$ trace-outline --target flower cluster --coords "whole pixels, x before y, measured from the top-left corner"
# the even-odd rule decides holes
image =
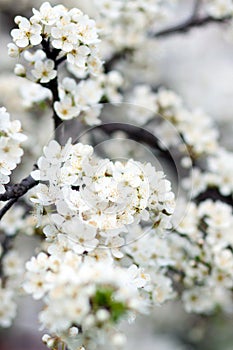
[[[31,174],[34,178],[43,182],[37,188],[32,200],[39,205],[44,206],[55,205],[57,213],[50,215],[55,227],[47,228],[45,232],[49,237],[55,235],[60,245],[69,244],[70,249],[82,252],[93,249],[99,244],[122,246],[124,242],[123,238],[118,242],[113,240],[130,225],[141,220],[148,221],[158,229],[163,229],[169,227],[169,217],[172,213],[174,208],[174,195],[171,191],[171,183],[165,179],[163,173],[155,170],[150,163],[144,164],[131,160],[124,163],[118,161],[114,163],[107,159],[98,159],[93,153],[93,147],[79,143],[72,146],[69,142],[63,149],[56,141],[51,141],[48,146],[44,148],[44,156],[38,160],[38,169]],[[74,228],[80,226],[79,232]]]
[[[218,148],[218,132],[214,124],[212,119],[201,110],[197,109],[193,111],[189,111],[185,106],[181,98],[172,91],[161,88],[158,92],[153,92],[149,86],[145,85],[139,85],[141,86],[136,86],[129,97],[129,102],[135,105],[135,109],[133,109],[133,113],[129,112],[127,117],[138,124],[143,125],[150,120],[156,119],[156,114],[166,120],[161,122],[156,128],[156,133],[166,144],[166,146],[174,146],[178,147],[182,139],[185,143],[191,156],[196,157],[206,154],[214,154]],[[167,120],[174,125],[176,132],[182,137],[175,137],[174,133],[170,132],[171,128],[167,122]],[[139,98],[137,97],[140,93],[140,108],[137,106]]]
[[[9,176],[13,170],[20,162],[21,158],[23,154],[23,150],[21,147],[21,143],[26,140],[26,136],[21,133],[21,125],[20,121],[16,120],[12,121],[10,120],[10,116],[4,107],[0,107],[0,160],[1,158],[0,167],[0,193],[5,193],[5,186],[10,180]]]
[[[211,16],[214,18],[221,19],[219,18],[229,17],[233,15],[233,1],[231,0],[206,0],[206,12]]]
[[[111,325],[132,311],[144,312],[146,304],[161,303],[174,296],[170,279],[164,276],[164,268],[163,257],[154,270],[145,262],[141,270],[139,256],[134,261],[133,254],[136,244],[132,248],[123,247],[151,230],[155,236],[170,227],[171,215],[174,210],[174,195],[169,181],[165,179],[163,173],[155,170],[150,163],[144,164],[131,160],[124,162],[113,162],[108,159],[99,159],[93,152],[93,147],[79,143],[73,145],[69,142],[62,148],[54,139],[44,149],[44,155],[38,161],[38,169],[31,173],[34,178],[40,180],[40,184],[31,191],[31,201],[35,203],[42,215],[50,221],[43,229],[46,240],[44,248],[48,253],[42,253],[27,264],[27,280],[24,285],[26,292],[33,294],[36,299],[43,299],[47,308],[39,314],[42,325],[49,330],[52,335],[43,337],[46,343],[57,342],[65,342],[72,350],[96,338],[96,331],[113,332]],[[132,255],[131,262],[126,265],[121,258]],[[156,244],[156,240],[150,239],[150,245]]]
[[[13,42],[8,45],[9,56],[22,59],[15,67],[15,75],[29,79],[20,89],[25,105],[32,112],[24,121],[30,134],[38,125],[38,142],[33,139],[29,145],[31,158],[41,154],[31,174],[35,186],[22,198],[13,192],[11,203],[0,202],[1,217],[0,230],[0,327],[10,327],[16,314],[16,296],[23,291],[44,304],[39,316],[40,325],[49,333],[43,336],[44,343],[51,349],[92,350],[105,347],[120,349],[124,344],[126,337],[117,330],[121,322],[133,320],[137,314],[146,313],[153,305],[160,305],[176,296],[180,297],[187,312],[210,314],[219,309],[233,313],[233,241],[232,234],[233,218],[232,205],[233,181],[231,175],[233,171],[233,155],[219,146],[219,135],[211,118],[199,109],[191,111],[173,91],[157,87],[159,82],[152,82],[153,88],[143,83],[130,88],[132,81],[148,80],[138,69],[139,65],[151,75],[150,63],[154,65],[154,38],[173,32],[173,27],[155,33],[156,23],[166,15],[166,10],[173,0],[96,0],[96,23],[76,7],[69,10],[63,5],[51,6],[47,1],[34,11],[30,18],[19,16],[15,18],[16,28],[11,31]],[[67,141],[64,146],[59,143],[60,135],[57,128],[55,138],[41,151],[41,145],[48,136],[46,114],[33,120],[39,109],[51,104],[55,125],[77,117],[87,125],[98,125],[104,102],[117,103],[122,101],[125,93],[128,120],[148,129],[138,134],[135,126],[129,125],[114,133],[122,123],[101,126],[84,135],[77,134],[78,142]],[[11,121],[5,108],[0,108],[0,194],[12,192],[23,184],[9,185],[11,173],[20,162],[23,151],[20,144],[27,138],[21,133],[20,121]],[[178,183],[177,192],[186,195],[183,190],[193,188],[191,202],[186,198],[175,206],[174,194],[165,175],[150,163],[136,160],[148,159],[146,147],[130,143],[129,136],[135,132],[133,139],[150,145],[150,153],[162,155],[170,161],[172,157],[169,151],[174,151],[174,163],[181,175],[189,173],[181,192]],[[225,19],[233,15],[233,0],[206,0],[207,17],[200,18],[200,23]],[[20,253],[15,250],[14,240],[21,232],[41,238],[35,255],[26,264],[26,274]],[[191,28],[189,21],[174,27],[174,32]],[[122,73],[110,70],[120,56],[121,63],[117,67]],[[64,72],[59,76],[58,68],[65,60]],[[97,142],[110,134],[112,142]],[[66,137],[74,123],[66,123]],[[99,49],[107,61],[104,67],[99,54]],[[8,211],[4,212],[14,201],[19,202]],[[117,109],[121,119],[124,106]],[[90,144],[98,144],[97,153]],[[192,159],[183,157],[187,150]],[[99,37],[104,38],[104,43],[100,42]],[[118,147],[117,138],[121,139]]]
[[[144,277],[140,277],[140,270],[134,265],[128,268],[125,268],[113,266],[110,260],[98,261],[93,257],[82,257],[67,251],[64,255],[59,257],[41,253],[35,258],[34,256],[26,265],[27,269],[26,280],[24,283],[24,289],[36,299],[43,299],[45,303],[45,309],[38,315],[42,326],[51,332],[52,336],[45,335],[43,339],[48,345],[65,342],[71,350],[77,349],[82,346],[92,349],[92,342],[96,346],[100,339],[100,334],[106,338],[108,332],[113,344],[115,338],[113,325],[117,323],[124,318],[132,317],[134,313],[146,311],[147,305],[140,295],[140,290],[145,286],[147,282]]]
[[[221,194],[224,196],[233,195],[233,180],[231,175],[233,170],[233,153],[222,148],[220,148],[216,154],[208,159],[208,170],[207,175],[208,177],[206,182],[209,187],[214,186],[218,187]]]
[[[184,289],[182,293],[182,299],[187,312],[206,313],[214,312],[218,306],[227,311],[233,310],[232,297],[233,275],[233,258],[232,249],[233,245],[232,234],[233,213],[230,206],[220,201],[205,200],[198,205],[191,203],[187,214],[183,220],[176,225],[176,231],[169,236],[170,243],[171,257],[174,262],[173,268],[177,273]]]
[[[74,8],[69,10],[62,5],[57,5],[53,7],[47,1],[41,5],[39,10],[33,9],[33,16],[28,19],[21,16],[16,16],[15,21],[19,28],[10,31],[14,42],[8,45],[9,55],[12,57],[16,57],[24,51],[26,60],[30,62],[33,69],[31,72],[35,80],[42,83],[46,83],[55,78],[57,74],[55,60],[62,57],[66,58],[69,63],[77,67],[85,73],[95,74],[96,70],[92,67],[101,67],[101,62],[98,55],[97,49],[97,45],[99,41],[97,30],[94,20],[91,20],[88,16],[83,14],[81,10]],[[45,52],[37,51],[34,53],[27,51],[32,47],[36,47],[40,44]],[[17,70],[19,75],[25,75],[24,66],[18,66]]]
[[[5,328],[6,327],[10,327],[16,315],[17,306],[16,303],[16,297],[19,290],[19,285],[21,282],[22,275],[24,271],[22,259],[17,251],[11,250],[5,253],[3,249],[0,244],[0,265],[1,269],[0,284],[0,295],[1,299],[0,310],[0,326]]]
[[[10,56],[17,57],[24,51],[23,57],[26,64],[17,63],[15,67],[15,74],[19,76],[24,77],[36,83],[40,84],[40,89],[33,86],[30,94],[32,102],[45,99],[54,100],[53,108],[57,118],[64,120],[69,120],[78,117],[82,121],[90,125],[100,124],[100,122],[98,118],[101,112],[101,102],[117,102],[121,101],[121,96],[118,91],[123,83],[123,79],[119,73],[114,71],[104,74],[101,61],[97,50],[99,41],[95,22],[85,15],[79,10],[74,8],[68,11],[63,5],[58,5],[53,7],[47,2],[41,5],[40,10],[33,9],[34,14],[29,20],[18,15],[15,20],[19,27],[11,32],[14,43],[8,44],[8,51]],[[67,77],[58,82],[58,66],[62,61],[67,61],[67,69],[79,80],[79,84],[73,79]],[[38,96],[38,100],[34,98],[35,92]],[[25,94],[23,87],[21,92]]]
[[[112,51],[120,51],[126,49],[133,49],[138,48],[142,43],[144,46],[144,41],[148,35],[148,31],[153,28],[155,22],[166,16],[170,1],[150,0],[145,1],[139,0],[118,0],[114,1],[108,0],[95,0],[95,2],[99,16],[96,20],[100,28],[100,35],[103,40],[103,44],[108,46],[108,53],[106,49],[107,56]]]
[[[218,190],[220,196],[233,196],[233,183],[231,174],[233,169],[233,153],[222,148],[219,148],[215,154],[207,158],[207,165],[205,169],[200,170],[196,167],[192,169],[189,177],[183,180],[183,185],[185,189],[193,187],[192,196],[195,197],[201,193],[209,189],[213,189]]]
[[[9,290],[5,288],[0,287],[0,295],[1,299],[0,312],[0,326],[5,328],[11,326],[12,322],[16,315],[16,304],[14,300],[14,294],[12,290],[10,288]]]
[[[159,305],[170,299],[174,298],[175,296],[172,279],[168,275],[170,267],[175,264],[172,259],[171,247],[169,245],[169,235],[162,235],[154,234],[154,229],[145,230],[140,224],[134,224],[129,230],[127,237],[127,243],[123,248],[123,254],[129,258],[131,262],[140,267],[150,275],[150,286],[151,298],[155,305]]]
[[[100,75],[97,79],[89,79],[83,80],[77,84],[73,78],[64,78],[59,85],[59,96],[60,100],[54,103],[54,108],[59,118],[63,120],[68,120],[73,118],[79,116],[79,119],[85,121],[86,124],[91,125],[95,125],[100,123],[99,116],[103,106],[100,102],[104,101],[115,102],[120,102],[122,96],[118,93],[118,89],[122,83],[122,79],[121,75],[113,71],[109,73]]]

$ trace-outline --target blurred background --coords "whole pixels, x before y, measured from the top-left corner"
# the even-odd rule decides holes
[[[224,24],[211,24],[201,28],[195,28],[188,32],[165,37],[153,42],[153,47],[150,48],[153,53],[147,66],[142,68],[144,73],[135,75],[135,71],[129,69],[128,73],[134,83],[152,83],[152,85],[161,85],[172,89],[182,97],[188,107],[193,108],[200,107],[215,119],[221,130],[223,144],[233,151],[232,133],[233,129],[233,29],[228,27]],[[152,317],[139,318],[133,325],[123,325],[124,329],[127,328],[128,340],[127,349],[157,350],[233,350],[233,316],[218,314],[210,317],[194,315],[190,315],[184,312],[179,302],[169,302],[164,306],[156,308]],[[30,124],[30,112],[26,113],[22,107],[18,91],[22,79],[14,77],[13,71],[15,62],[7,56],[7,43],[11,41],[9,32],[14,26],[14,16],[20,14],[25,16],[30,15],[32,6],[38,8],[42,2],[38,0],[0,0],[0,105],[6,106],[13,119],[21,119],[25,128],[31,130],[26,123]],[[22,297],[19,301],[19,312],[12,329],[0,331],[0,350],[40,350],[45,349],[41,341],[41,335],[38,331],[37,313],[40,308],[39,302],[33,302],[30,297]],[[181,22],[190,15],[192,0],[185,0],[178,2],[168,23],[163,23],[164,27]],[[52,4],[62,3],[68,7],[78,7],[90,13],[94,10],[92,0],[62,0],[60,1],[51,1]],[[22,254],[27,258],[36,246],[33,238],[24,237],[26,241],[22,243]],[[43,138],[43,128],[38,130],[36,137]],[[29,163],[28,168],[32,167]]]

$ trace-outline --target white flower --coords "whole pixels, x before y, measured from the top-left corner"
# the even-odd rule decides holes
[[[19,28],[20,29],[14,29],[10,32],[16,45],[20,48],[24,48],[28,46],[30,44],[35,46],[40,44],[42,40],[41,32],[42,28],[41,25],[37,24],[31,24],[29,20],[23,17],[16,17],[16,23],[18,24]]]
[[[26,293],[31,294],[32,294],[34,299],[37,300],[41,299],[44,295],[46,292],[48,288],[48,284],[44,279],[44,278],[43,274],[34,274],[29,272],[26,276],[27,276],[28,281],[24,282],[23,287]]]
[[[47,99],[51,100],[52,96],[51,92],[49,89],[45,88],[38,84],[29,81],[25,81],[22,85],[20,90],[20,94],[22,98],[24,107],[32,107],[34,103],[35,104],[38,103]]]
[[[102,65],[103,63],[99,57],[91,55],[91,56],[88,57],[87,63],[89,71],[92,75],[97,76],[101,73],[102,69]]]
[[[14,69],[14,73],[18,76],[25,77],[26,75],[26,71],[25,67],[21,64],[16,64]]]
[[[70,52],[74,49],[78,42],[77,29],[75,24],[74,23],[70,23],[66,25],[61,25],[56,27],[52,27],[51,33],[52,37],[52,44],[54,48],[63,50],[65,52]]]
[[[24,271],[23,267],[23,263],[22,259],[17,251],[11,250],[4,256],[3,261],[3,265],[4,275],[7,276],[16,276],[20,274]]]
[[[3,218],[0,223],[0,229],[2,229],[5,233],[7,235],[12,236],[16,234],[17,232],[23,228],[24,224],[23,216],[25,212],[23,208],[20,206],[18,206],[11,209],[7,212]]]
[[[231,174],[233,170],[233,153],[220,148],[216,154],[216,155],[209,158],[208,161],[208,168],[211,173],[208,173],[207,176],[208,174],[207,180],[210,179],[209,184],[210,182],[210,185],[212,180],[212,184],[218,187],[221,194],[225,196],[227,196],[233,193],[233,180]],[[213,175],[210,177],[211,174]]]
[[[94,106],[98,104],[101,99],[103,95],[103,89],[100,85],[98,81],[90,79],[81,81],[77,86],[75,99],[76,103],[82,106],[83,106],[84,111],[86,106]]]
[[[24,52],[24,56],[25,60],[33,64],[37,61],[43,61],[46,57],[46,55],[44,51],[42,50],[35,50],[37,51],[30,53],[32,52],[26,51]]]
[[[58,12],[59,7],[51,7],[50,3],[48,2],[44,2],[40,7],[39,11],[33,8],[32,10],[34,14],[34,15],[32,18],[32,20],[38,22],[38,23],[41,22],[42,24],[50,26],[55,24],[59,17],[59,10]]]
[[[209,313],[213,307],[214,299],[210,289],[208,288],[209,289],[202,287],[197,287],[190,290],[185,291],[182,296],[182,299],[184,303],[186,311],[189,312],[205,313]]]
[[[20,161],[22,154],[23,156],[23,151],[20,143],[26,140],[28,138],[21,133],[21,124],[18,120],[12,121],[10,119],[10,115],[3,106],[0,110],[0,159],[1,157],[0,165],[0,191],[2,194],[5,190],[3,185],[9,182],[10,179],[9,176],[11,172],[17,165]]]
[[[49,59],[45,61],[36,61],[32,73],[35,78],[41,82],[39,83],[47,83],[51,80],[52,80],[57,76],[57,72],[54,68],[54,62],[51,60]]]
[[[85,16],[80,17],[77,24],[77,36],[79,40],[83,43],[87,45],[93,45],[99,42],[95,21],[90,19],[89,18],[87,15],[83,15]]]
[[[15,58],[19,57],[20,51],[20,49],[15,44],[11,43],[10,43],[7,45],[8,49],[8,55],[11,57]]]
[[[84,121],[87,125],[94,126],[92,125],[97,125],[101,124],[101,120],[97,117],[99,117],[101,113],[101,108],[102,110],[103,106],[102,104],[98,104],[90,108],[84,109],[86,110],[82,112],[82,117]]]
[[[7,289],[0,287],[0,297],[1,301],[0,306],[0,325],[5,328],[6,327],[10,327],[12,324],[14,317],[15,319],[16,313],[16,304],[14,300],[14,294],[12,290]]]
[[[78,116],[80,113],[80,107],[76,105],[73,105],[72,99],[70,97],[66,97],[60,102],[56,101],[54,104],[54,108],[58,116],[63,120],[68,120]]]
[[[80,46],[76,49],[75,47],[67,56],[67,61],[72,64],[74,64],[79,67],[84,69],[87,61],[87,57],[90,53],[91,52],[89,47],[85,45],[81,45],[83,46]]]
[[[134,89],[129,97],[128,102],[133,106],[129,106],[128,113],[128,118],[133,121],[140,125],[142,125],[146,123],[155,116],[156,112],[157,114],[156,94],[152,92],[150,87],[146,85],[139,85],[134,88]]]

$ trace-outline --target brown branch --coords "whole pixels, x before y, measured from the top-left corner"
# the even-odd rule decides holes
[[[47,83],[41,85],[47,88],[51,91],[53,97],[52,100],[53,118],[54,122],[55,140],[57,140],[60,144],[61,142],[61,125],[63,122],[59,117],[56,112],[54,108],[54,103],[60,100],[59,98],[58,85],[58,80],[57,75],[55,78]],[[53,67],[57,70],[58,66],[66,59],[66,56],[62,56],[61,58],[56,58],[59,56],[60,50],[52,48],[50,44],[50,43],[49,39],[43,39],[42,41],[42,45],[43,49],[46,54],[47,58],[53,60],[55,66]]]
[[[0,197],[0,201],[5,201],[15,198],[13,199],[17,199],[21,197],[29,191],[27,190],[29,190],[38,184],[38,181],[34,180],[30,174],[28,177],[24,178],[21,182],[17,184],[11,185],[6,186],[6,190],[5,193],[1,194]]]
[[[106,134],[110,134],[110,135],[117,131],[122,131],[126,133],[129,137],[135,141],[137,141],[140,143],[144,143],[153,148],[155,148],[163,152],[164,152],[164,149],[162,149],[157,140],[155,136],[147,130],[143,128],[139,127],[129,124],[114,122],[116,123],[101,124],[95,128],[103,130]]]
[[[15,203],[16,203],[18,199],[17,197],[15,198],[10,199],[0,211],[0,221],[6,213],[14,204]]]
[[[157,38],[176,34],[181,33],[185,33],[192,29],[193,28],[198,27],[202,27],[208,24],[220,23],[224,23],[233,18],[229,16],[221,18],[215,18],[208,16],[202,17],[200,18],[191,16],[190,18],[182,23],[179,24],[162,30],[154,33],[150,34],[151,37]]]
[[[208,199],[212,199],[214,201],[220,201],[225,203],[233,207],[233,199],[232,195],[225,196],[221,194],[218,188],[210,187],[205,190],[205,191],[201,193],[195,198],[194,197],[194,202],[196,202],[198,204]]]
[[[119,61],[123,59],[125,59],[132,54],[134,50],[132,49],[122,49],[122,50],[115,53],[114,53],[112,57],[104,63],[105,73],[107,73],[112,70],[115,64]]]
[[[13,243],[15,236],[10,236],[4,235],[4,238],[2,242],[1,240],[2,252],[0,259],[0,277],[2,281],[2,286],[4,287],[6,280],[3,274],[4,273],[3,268],[3,260],[6,255],[11,248],[12,250]]]
[[[176,165],[172,155],[169,151],[168,149],[165,149],[161,147],[155,135],[150,132],[150,131],[140,127],[129,124],[123,123],[119,123],[115,122],[115,123],[102,124],[97,126],[96,129],[102,130],[106,135],[110,135],[117,131],[122,131],[126,133],[129,137],[130,139],[135,141],[141,144],[144,144],[150,147],[153,151],[157,151],[159,152],[158,156],[160,156],[169,161],[175,170],[176,181],[177,180],[178,182],[178,177]]]
[[[5,193],[1,194],[0,197],[0,201],[9,201],[2,208],[0,211],[0,221],[2,218],[6,213],[18,200],[20,198],[24,195],[32,188],[38,184],[38,181],[34,180],[30,174],[28,177],[22,180],[19,184],[9,185],[6,188],[6,189]]]

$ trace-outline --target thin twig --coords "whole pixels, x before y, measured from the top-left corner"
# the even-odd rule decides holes
[[[0,211],[0,221],[6,213],[13,205],[13,204],[17,202],[18,198],[14,198],[10,199]]]
[[[231,19],[229,16],[221,18],[215,18],[208,16],[207,16],[200,18],[195,17],[194,19],[192,15],[192,17],[182,23],[151,34],[151,36],[157,38],[172,35],[179,33],[185,33],[192,29],[192,28],[199,27],[212,23],[224,23]]]

